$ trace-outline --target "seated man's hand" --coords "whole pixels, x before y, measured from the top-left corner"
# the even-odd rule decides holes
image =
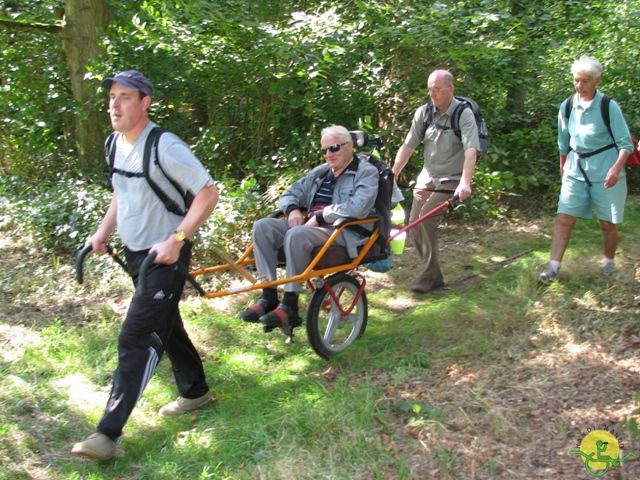
[[[315,227],[319,226],[319,224],[315,216],[315,215],[309,218],[304,225],[310,227]]]
[[[296,226],[302,225],[304,222],[304,218],[301,211],[299,209],[295,209],[290,212],[287,219],[288,225],[290,228]]]

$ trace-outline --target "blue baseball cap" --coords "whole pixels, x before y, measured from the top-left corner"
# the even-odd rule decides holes
[[[137,89],[147,96],[152,96],[153,88],[151,83],[143,74],[136,70],[128,70],[117,74],[111,78],[106,78],[101,84],[101,88],[110,89],[113,83],[118,83],[125,86],[125,87]]]

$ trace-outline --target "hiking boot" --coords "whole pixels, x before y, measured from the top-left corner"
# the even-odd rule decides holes
[[[297,310],[282,303],[279,306],[259,318],[259,320],[264,326],[265,332],[268,332],[277,327],[281,328],[285,335],[290,336],[292,335],[293,328],[300,326],[302,322]]]
[[[542,284],[548,285],[552,282],[557,281],[559,277],[557,270],[554,270],[550,265],[538,276],[538,282]]]
[[[121,456],[123,452],[117,448],[116,443],[107,436],[100,432],[96,432],[83,441],[75,443],[70,453],[83,456],[96,460],[103,461],[109,460],[117,456]]]
[[[210,391],[200,397],[193,399],[189,399],[182,397],[178,397],[178,399],[163,406],[159,411],[159,415],[169,416],[178,415],[198,409],[208,404],[217,401]]]
[[[255,304],[249,307],[245,311],[240,312],[239,317],[244,321],[252,323],[258,323],[261,316],[265,315],[267,313],[272,311],[275,307],[275,305],[271,305],[265,298],[260,298]]]
[[[603,268],[602,271],[603,275],[609,277],[616,275],[618,272],[618,270],[615,264],[611,263],[607,263]]]

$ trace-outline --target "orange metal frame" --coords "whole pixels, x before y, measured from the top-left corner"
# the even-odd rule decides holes
[[[234,271],[249,281],[253,279],[252,283],[237,287],[213,291],[205,292],[204,298],[218,298],[233,294],[278,286],[290,282],[309,282],[314,278],[322,278],[340,272],[353,270],[358,266],[369,252],[379,237],[379,230],[376,226],[367,241],[360,248],[358,256],[348,263],[324,268],[316,269],[318,264],[345,228],[351,226],[380,221],[377,217],[369,217],[364,219],[350,220],[335,228],[331,235],[304,271],[297,275],[270,281],[259,281],[252,276],[246,268],[255,264],[252,254],[254,245],[250,245],[236,261],[220,265],[192,270],[190,274],[194,277],[213,274],[221,272]]]

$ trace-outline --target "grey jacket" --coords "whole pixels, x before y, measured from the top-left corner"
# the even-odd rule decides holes
[[[378,190],[378,172],[377,168],[365,160],[360,160],[354,155],[352,162],[347,168],[336,180],[333,193],[332,204],[325,207],[322,211],[322,217],[327,224],[331,224],[342,218],[363,218],[375,214],[374,205]],[[279,209],[288,214],[294,208],[309,209],[313,201],[315,195],[330,167],[326,163],[313,169],[289,187],[281,196],[278,203]],[[343,233],[348,255],[352,258],[357,256],[357,247],[366,242],[367,238],[347,229]],[[373,223],[363,224],[366,229],[373,230]]]

